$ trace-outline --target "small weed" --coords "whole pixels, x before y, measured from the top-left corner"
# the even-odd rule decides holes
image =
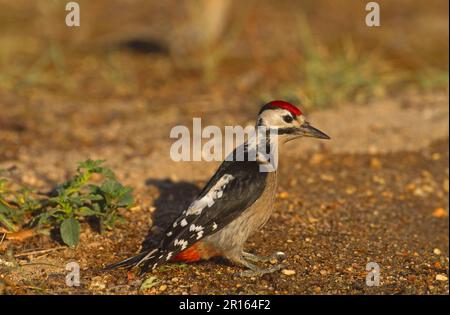
[[[103,160],[88,160],[79,164],[76,175],[57,187],[52,195],[40,200],[31,190],[23,189],[15,193],[7,189],[7,180],[0,177],[0,225],[4,226],[8,232],[16,232],[22,227],[32,227],[39,230],[50,227],[58,227],[63,242],[72,247],[78,245],[80,230],[80,221],[88,217],[97,219],[100,224],[100,230],[112,229],[117,222],[122,222],[123,218],[118,211],[121,208],[129,208],[133,203],[132,189],[123,185],[117,181],[113,172],[108,168],[102,166]],[[102,179],[99,184],[93,184],[93,175],[99,175]]]
[[[8,179],[0,177],[0,226],[3,225],[9,232],[17,232],[25,222],[28,214],[36,210],[40,207],[40,202],[32,198],[32,190],[25,188],[15,191],[8,189]]]
[[[144,291],[150,289],[155,286],[160,282],[155,276],[150,276],[150,277],[144,280],[141,285],[139,289],[140,291]]]

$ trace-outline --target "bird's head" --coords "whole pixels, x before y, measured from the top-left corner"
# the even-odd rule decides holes
[[[322,139],[331,139],[328,135],[312,126],[307,122],[300,109],[290,103],[283,101],[277,100],[266,104],[262,107],[258,115],[257,127],[261,126],[272,130],[276,130],[279,137],[285,141],[285,142],[302,137],[312,137]]]

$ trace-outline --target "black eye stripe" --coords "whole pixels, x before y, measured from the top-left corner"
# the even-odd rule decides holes
[[[289,115],[285,115],[284,117],[283,115],[283,120],[288,123],[291,123],[293,121],[293,117]]]

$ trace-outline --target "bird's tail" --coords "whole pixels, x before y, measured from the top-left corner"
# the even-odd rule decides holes
[[[118,268],[122,268],[129,269],[133,267],[136,267],[144,263],[143,268],[142,266],[141,272],[145,272],[152,261],[158,259],[155,259],[160,250],[161,249],[157,248],[156,249],[145,251],[135,256],[126,259],[121,261],[107,266],[101,270],[106,271]]]

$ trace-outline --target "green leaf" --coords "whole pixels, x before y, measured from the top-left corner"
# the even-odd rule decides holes
[[[153,287],[160,282],[159,281],[155,276],[150,276],[150,277],[143,281],[140,287],[140,289],[141,291],[149,289]]]
[[[116,197],[120,191],[123,187],[121,184],[113,180],[109,179],[107,179],[100,187],[103,192],[108,195],[112,197]]]
[[[82,216],[92,216],[96,215],[100,216],[103,215],[102,213],[94,210],[88,207],[82,207],[78,209],[77,213]]]
[[[7,217],[0,213],[0,224],[3,224],[8,230],[13,232],[17,232],[18,230],[17,226],[14,225]]]
[[[125,208],[130,206],[134,203],[134,199],[132,193],[131,194],[132,190],[130,189],[127,191],[126,191],[124,195],[120,197],[118,204],[119,207],[125,207]]]
[[[78,168],[81,169],[92,170],[98,167],[103,163],[106,161],[104,160],[93,160],[89,159],[87,160],[79,163]]]
[[[88,199],[91,201],[99,201],[104,199],[102,195],[94,193],[92,193],[88,195],[87,198]]]
[[[60,213],[64,213],[64,211],[62,209],[58,208],[51,208],[44,212],[43,212],[36,217],[34,218],[37,219],[37,225],[39,226],[52,223],[50,221],[51,217],[58,217],[57,213],[62,212]]]
[[[113,171],[108,168],[102,168],[99,170],[99,174],[100,172],[105,178],[114,179],[115,179],[115,175]]]
[[[77,245],[79,241],[80,227],[80,225],[78,221],[73,217],[69,217],[62,222],[60,227],[60,231],[62,239],[68,246],[73,247]]]

